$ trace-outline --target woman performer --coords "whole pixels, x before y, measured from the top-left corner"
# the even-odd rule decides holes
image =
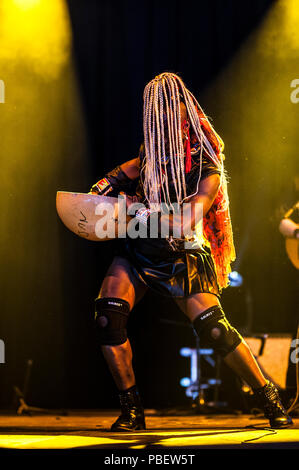
[[[277,389],[263,375],[248,346],[238,332],[229,323],[220,304],[220,291],[227,286],[231,263],[235,258],[235,254],[229,210],[229,204],[224,166],[223,143],[197,101],[178,76],[172,73],[162,73],[147,84],[144,91],[144,141],[138,157],[122,164],[108,174],[91,188],[92,193],[111,196],[115,196],[122,192],[129,194],[132,184],[137,183],[136,198],[128,198],[129,204],[137,200],[145,205],[135,213],[140,226],[144,226],[148,237],[126,238],[121,249],[114,258],[103,281],[96,303],[96,322],[100,345],[119,392],[121,415],[112,426],[111,431],[132,431],[145,429],[144,412],[136,385],[132,362],[132,352],[126,329],[127,320],[131,310],[148,289],[173,298],[190,321],[201,340],[201,345],[213,348],[235,372],[251,386],[273,428],[286,426],[292,423],[280,400]],[[189,223],[195,232],[194,236],[172,236],[179,228],[183,230],[184,222],[180,223],[182,210],[189,203],[190,213]],[[202,207],[203,234],[198,236],[196,230],[199,219],[197,207]],[[149,228],[154,221],[159,224],[160,238],[152,237]],[[172,235],[162,236],[164,220],[169,221]],[[162,207],[170,209],[168,215]]]

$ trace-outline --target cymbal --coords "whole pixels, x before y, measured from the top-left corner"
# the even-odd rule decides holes
[[[67,228],[77,235],[88,240],[95,241],[105,241],[114,239],[117,237],[124,237],[126,232],[126,205],[124,199],[97,195],[94,194],[58,191],[56,198],[56,207],[59,217]]]

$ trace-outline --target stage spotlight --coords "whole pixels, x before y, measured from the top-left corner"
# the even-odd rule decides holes
[[[230,286],[233,287],[238,287],[242,285],[243,283],[243,278],[240,273],[237,272],[237,271],[233,271],[229,274]]]
[[[0,0],[0,100],[1,160],[0,186],[5,198],[1,198],[0,211],[5,219],[5,229],[0,232],[1,262],[5,270],[5,278],[0,279],[2,295],[15,302],[11,308],[17,313],[23,311],[15,294],[15,283],[11,283],[11,278],[24,286],[21,302],[30,305],[32,288],[40,278],[41,295],[35,298],[37,312],[47,307],[37,305],[45,298],[55,297],[55,302],[63,302],[60,290],[66,272],[61,259],[61,249],[60,228],[55,211],[55,197],[58,187],[88,188],[89,174],[87,141],[83,111],[72,49],[72,29],[66,0],[46,0],[32,1]],[[25,333],[29,344],[35,344],[34,331],[29,328]],[[47,328],[48,316],[44,313],[44,323],[38,327]],[[20,282],[16,277],[24,271],[26,265],[26,275]],[[47,282],[43,271],[47,265]],[[42,232],[36,229],[43,226]],[[63,326],[60,330],[63,336]]]
[[[56,79],[64,72],[70,61],[71,55],[72,34],[70,21],[65,0],[54,0],[50,2],[46,0],[1,0],[0,5],[0,66],[3,60],[4,65],[1,70],[9,65],[10,70],[23,64],[25,69],[22,75],[17,76],[18,84],[22,83],[20,77],[27,78],[23,76],[32,72],[37,74],[47,81]]]
[[[40,3],[42,1],[40,0],[13,0],[13,3],[18,7],[24,10],[26,10],[34,7]]]

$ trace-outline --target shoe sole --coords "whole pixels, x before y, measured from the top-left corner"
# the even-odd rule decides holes
[[[283,425],[272,426],[270,423],[270,427],[273,429],[278,429],[291,427],[291,426],[295,424],[292,421],[291,423],[281,424]]]
[[[114,429],[110,429],[111,432],[131,432],[142,431],[146,430],[145,426],[144,428],[139,426],[140,427],[132,428],[134,429],[130,428],[126,428],[128,429],[122,428]]]

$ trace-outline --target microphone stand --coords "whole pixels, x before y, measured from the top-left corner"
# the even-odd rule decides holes
[[[26,396],[27,392],[32,369],[33,362],[30,358],[26,364],[26,369],[24,383],[23,388],[23,392],[17,385],[13,386],[14,391],[14,395],[17,409],[16,410],[17,415],[23,415],[23,414],[31,416],[34,413],[44,414],[65,415],[69,414],[64,410],[53,410],[47,409],[31,406],[26,403]]]

